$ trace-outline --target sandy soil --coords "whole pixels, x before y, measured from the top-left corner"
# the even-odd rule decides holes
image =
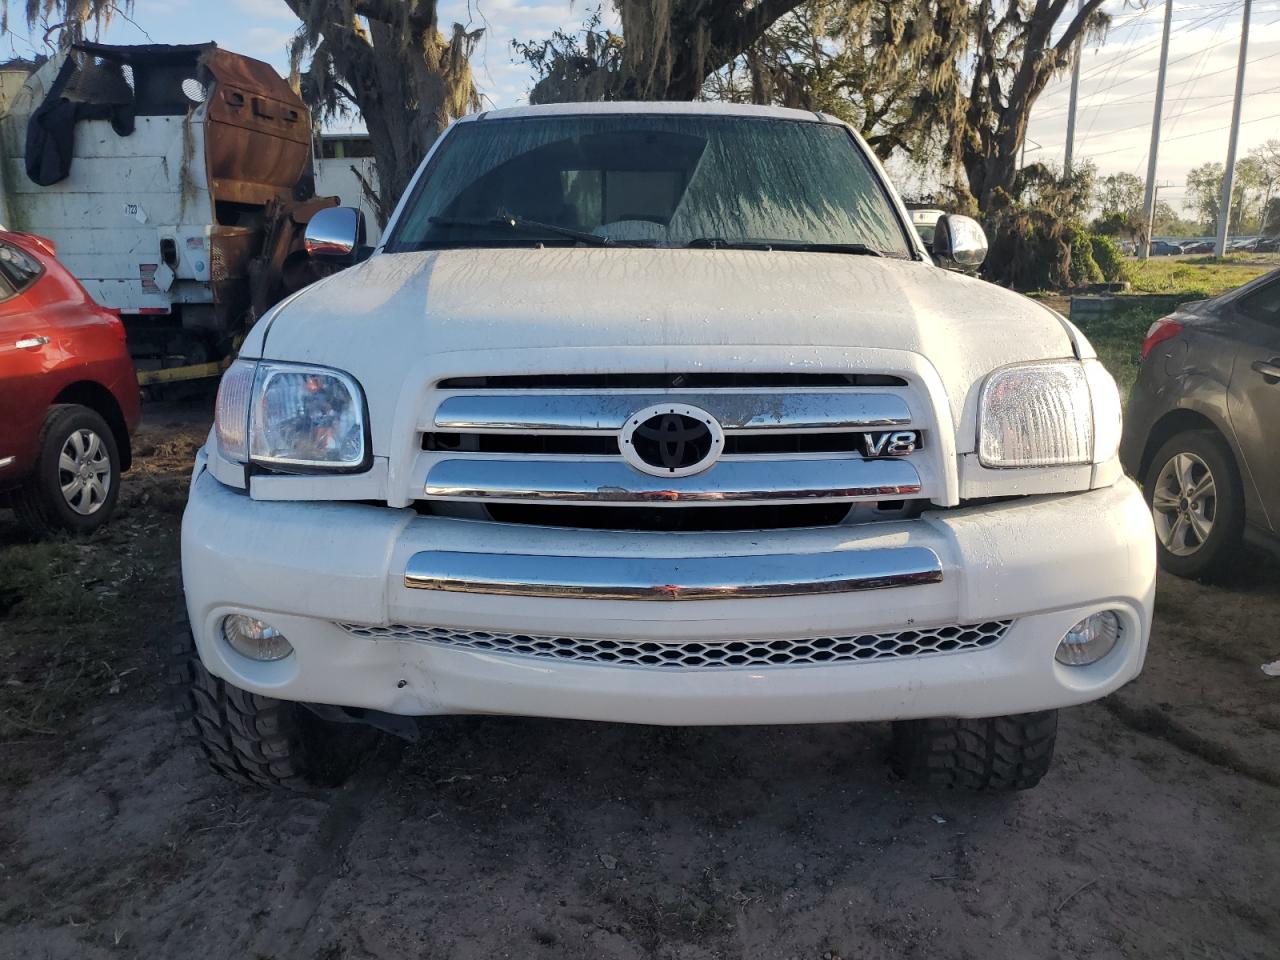
[[[179,617],[176,530],[190,454],[204,434],[180,411],[153,408],[140,442],[147,454],[109,534],[55,551],[57,589],[0,601],[0,958],[499,958],[907,958],[1190,957],[1231,959],[1280,956],[1280,683],[1258,667],[1280,657],[1280,566],[1257,557],[1237,585],[1224,590],[1163,578],[1148,668],[1138,681],[1102,703],[1064,712],[1055,769],[1038,790],[1008,798],[927,794],[893,782],[882,762],[887,726],[671,729],[487,718],[432,720],[418,745],[384,747],[352,783],[328,795],[284,796],[248,792],[221,781],[197,764],[167,709],[162,650]],[[0,572],[41,556],[0,513]]]

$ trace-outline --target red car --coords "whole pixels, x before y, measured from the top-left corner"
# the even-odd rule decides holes
[[[20,520],[37,533],[60,531],[85,534],[101,526],[113,512],[118,497],[120,476],[131,462],[130,436],[140,420],[140,400],[135,370],[126,348],[124,328],[118,316],[98,306],[56,258],[53,244],[43,238],[0,230],[0,506],[6,499]]]

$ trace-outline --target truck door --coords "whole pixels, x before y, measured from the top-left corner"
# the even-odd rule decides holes
[[[1228,410],[1247,468],[1266,514],[1265,522],[1272,531],[1280,532],[1280,275],[1235,301],[1240,341],[1228,394]]]

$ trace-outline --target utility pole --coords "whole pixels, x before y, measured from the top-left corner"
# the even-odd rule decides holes
[[[1158,209],[1158,193],[1160,189],[1175,186],[1174,181],[1165,181],[1155,183],[1155,190],[1153,207]],[[1154,215],[1148,224],[1147,237],[1147,242],[1150,243],[1152,235],[1154,231]]]
[[[1068,116],[1067,121],[1066,139],[1064,165],[1064,176],[1068,178],[1072,175],[1075,131],[1078,97],[1078,89],[1080,77],[1083,33],[1077,39],[1074,47]],[[1077,0],[1077,10],[1083,7],[1085,0]]]
[[[1033,144],[1033,152],[1042,148],[1042,144],[1039,143],[1024,135],[1021,150],[1021,158],[1019,163],[1019,167],[1026,167],[1025,159],[1027,151],[1027,142]]]
[[[1156,175],[1161,122],[1164,97],[1172,16],[1172,0],[1166,0],[1164,25],[1148,162],[1145,192],[1144,210],[1146,225],[1146,238],[1138,252],[1140,259],[1147,259],[1149,255],[1150,241],[1154,219]]]
[[[1226,167],[1223,180],[1223,189],[1220,205],[1215,255],[1221,257],[1225,252],[1230,220],[1231,204],[1234,181],[1234,168],[1236,159],[1246,66],[1248,39],[1252,0],[1245,0],[1243,12],[1241,38],[1233,112]]]

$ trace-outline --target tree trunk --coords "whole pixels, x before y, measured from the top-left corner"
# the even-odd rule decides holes
[[[622,72],[617,90],[619,99],[652,100],[697,100],[709,75],[743,55],[779,18],[800,6],[806,0],[759,0],[752,6],[745,0],[616,0],[625,41]]]
[[[357,109],[368,130],[378,176],[377,211],[384,225],[429,148],[453,118],[479,105],[467,62],[481,31],[468,32],[456,24],[451,39],[445,40],[437,29],[436,0],[283,0],[302,21],[315,57],[322,57],[330,67],[329,87],[323,87],[327,77],[312,77],[319,86],[310,102],[335,103],[334,89]]]
[[[956,139],[958,155],[970,192],[981,210],[987,211],[1002,192],[1012,195],[1021,150],[1033,106],[1053,76],[1070,63],[1075,43],[1098,13],[1103,0],[1086,0],[1075,11],[1055,43],[1051,34],[1058,21],[1067,16],[1069,0],[1037,0],[1033,9],[1024,15],[1022,0],[1008,0],[1005,13],[997,19],[994,0],[983,0],[975,9],[976,51],[965,130]],[[1018,60],[1011,77],[1004,73],[1004,66],[1013,51]],[[1004,33],[1011,30],[1018,36],[1015,44]],[[1010,82],[1008,91],[1001,89],[1002,78]]]

